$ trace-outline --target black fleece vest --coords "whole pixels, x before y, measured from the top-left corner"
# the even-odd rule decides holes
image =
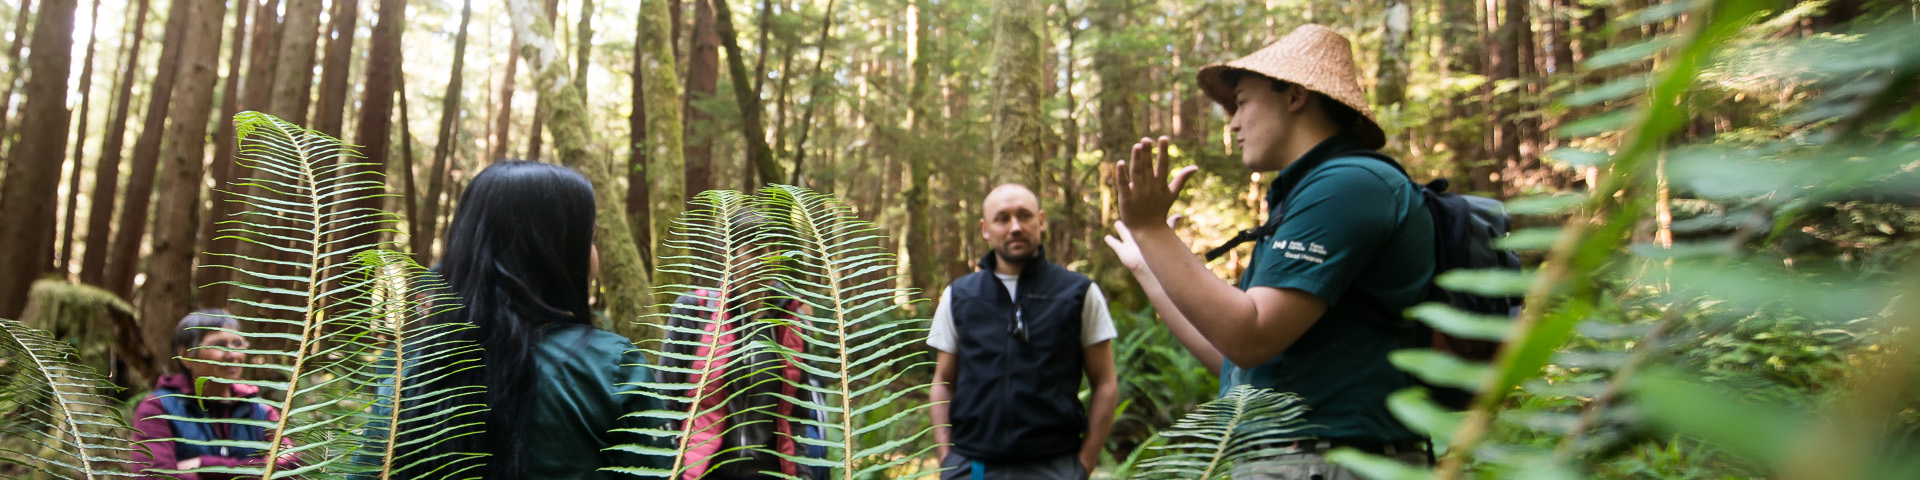
[[[1018,279],[1017,298],[1011,298],[994,273],[995,256],[990,253],[980,261],[981,269],[952,283],[950,302],[958,340],[958,378],[950,409],[955,451],[970,459],[1001,462],[1048,458],[1077,451],[1086,427],[1086,412],[1077,395],[1083,379],[1082,309],[1091,281],[1086,277],[1047,262],[1043,252],[1025,266]],[[1025,341],[1013,331],[1017,315],[1026,328]]]

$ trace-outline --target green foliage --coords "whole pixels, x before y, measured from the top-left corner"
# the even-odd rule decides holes
[[[775,395],[799,408],[825,413],[825,420],[782,416],[796,425],[819,427],[825,439],[793,438],[800,447],[821,446],[829,452],[824,460],[764,451],[802,465],[830,467],[836,478],[874,478],[913,459],[894,453],[904,447],[922,447],[918,441],[930,428],[901,432],[896,428],[924,415],[928,406],[917,398],[929,386],[918,382],[900,382],[910,372],[930,365],[923,354],[908,349],[925,331],[924,322],[893,320],[897,299],[907,293],[893,287],[894,257],[880,248],[886,238],[839,200],[801,188],[775,185],[751,197],[732,191],[704,191],[678,220],[672,245],[688,253],[671,259],[661,270],[681,274],[703,285],[675,285],[668,289],[689,297],[699,288],[723,293],[719,308],[684,304],[697,315],[666,314],[673,321],[661,323],[669,335],[642,350],[661,358],[690,362],[691,368],[656,365],[665,378],[687,378],[647,384],[643,394],[659,396],[678,409],[631,414],[676,421],[671,427],[642,432],[671,441],[671,447],[628,445],[615,448],[673,458],[669,469],[621,468],[622,472],[646,476],[677,478],[688,468],[687,452],[699,446],[690,419],[713,412],[744,395]],[[710,385],[722,380],[713,373],[775,369],[789,361],[820,382],[779,378],[780,387],[794,389],[794,396],[757,392],[755,388],[729,388],[722,399]],[[795,350],[770,341],[762,332],[788,320],[765,313],[789,313],[807,348]],[[797,300],[800,308],[780,312],[769,302],[734,303],[759,295]],[[744,228],[736,221],[747,215],[766,219],[763,227]],[[739,310],[741,321],[716,321],[716,313]],[[876,280],[868,274],[887,271]],[[734,421],[726,429],[742,427]]]
[[[1546,478],[1705,478],[1816,474],[1823,478],[1894,478],[1920,453],[1907,442],[1919,422],[1910,413],[1920,402],[1906,366],[1916,346],[1901,317],[1915,312],[1896,295],[1912,290],[1915,162],[1920,146],[1901,130],[1920,53],[1892,42],[1910,42],[1916,32],[1910,20],[1863,24],[1857,31],[1786,40],[1774,33],[1811,14],[1806,5],[1780,13],[1764,2],[1726,0],[1658,5],[1617,18],[1616,29],[1665,22],[1687,15],[1681,30],[1591,56],[1586,69],[1660,65],[1652,77],[1622,76],[1562,97],[1563,109],[1601,108],[1561,127],[1583,147],[1555,149],[1548,157],[1568,165],[1601,167],[1605,177],[1590,191],[1513,201],[1517,215],[1571,215],[1562,228],[1519,231],[1501,243],[1508,248],[1547,251],[1546,264],[1535,274],[1458,273],[1439,280],[1448,288],[1487,292],[1528,292],[1527,311],[1515,321],[1471,316],[1440,306],[1422,306],[1412,315],[1444,331],[1511,342],[1494,364],[1478,367],[1425,352],[1399,352],[1394,363],[1435,383],[1476,385],[1483,393],[1465,417],[1441,411],[1412,390],[1394,395],[1388,404],[1406,424],[1448,444],[1435,476]],[[1807,92],[1743,120],[1757,123],[1701,134],[1685,127],[1696,115],[1746,98],[1775,96],[1779,90]],[[1375,478],[1425,478],[1429,473],[1406,469],[1368,455],[1348,451],[1332,457]],[[1657,208],[1672,214],[1672,223],[1643,223]]]
[[[1160,454],[1141,465],[1140,478],[1195,479],[1209,480],[1231,478],[1236,467],[1252,467],[1264,459],[1285,452],[1291,442],[1299,437],[1296,433],[1307,426],[1301,418],[1307,409],[1297,396],[1243,385],[1233,389],[1218,399],[1201,405],[1159,435],[1169,439],[1168,444],[1149,447]]]
[[[236,380],[203,377],[201,381],[253,385],[278,394],[252,401],[284,413],[280,421],[265,424],[267,437],[292,441],[221,441],[214,444],[259,449],[264,459],[297,458],[298,466],[286,469],[274,461],[239,467],[202,467],[188,472],[215,472],[270,477],[339,478],[349,474],[387,477],[385,468],[426,461],[447,463],[450,474],[472,465],[462,458],[407,458],[395,456],[392,448],[399,434],[424,431],[423,444],[438,441],[478,407],[446,408],[432,412],[405,412],[392,406],[413,404],[410,395],[471,398],[473,391],[419,392],[415,380],[434,377],[471,364],[427,368],[419,356],[462,351],[443,339],[455,326],[426,326],[424,320],[436,299],[443,309],[451,303],[437,297],[438,285],[418,277],[422,270],[408,255],[383,249],[369,238],[354,237],[381,233],[394,216],[378,210],[348,207],[355,199],[383,195],[384,183],[375,172],[355,172],[357,155],[335,139],[253,111],[235,116],[240,152],[236,160],[255,175],[239,184],[256,188],[231,195],[248,208],[222,231],[244,241],[262,243],[288,254],[280,259],[250,259],[253,263],[292,266],[294,276],[237,268],[231,287],[267,294],[254,299],[234,299],[263,315],[236,315],[242,326],[232,333],[249,340],[252,349],[234,350],[225,346],[201,347],[240,352],[267,362],[236,364],[263,373]],[[253,421],[162,416],[171,421],[240,425]],[[414,421],[394,423],[404,412]]]
[[[1115,302],[1110,309],[1119,337],[1113,340],[1119,389],[1118,410],[1107,448],[1119,455],[1137,452],[1157,432],[1171,425],[1172,421],[1201,405],[1217,398],[1219,391],[1217,378],[1175,340],[1169,330],[1163,326],[1150,308],[1129,312]]]
[[[141,446],[131,443],[132,430],[114,406],[114,401],[103,393],[114,388],[96,371],[82,363],[74,347],[58,340],[44,330],[30,328],[14,320],[0,319],[0,464],[22,465],[31,471],[60,479],[128,476],[127,457]],[[9,473],[0,468],[0,477]]]

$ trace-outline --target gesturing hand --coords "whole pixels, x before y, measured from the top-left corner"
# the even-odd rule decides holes
[[[1115,222],[1114,226],[1118,235],[1109,234],[1104,237],[1105,242],[1116,255],[1124,267],[1137,273],[1144,265],[1144,260],[1137,245],[1132,237],[1132,233],[1123,222]],[[1175,226],[1182,216],[1177,214],[1167,218],[1167,224],[1170,228]]]
[[[1171,160],[1168,150],[1171,143],[1169,137],[1163,136],[1157,140],[1142,138],[1132,149],[1130,159],[1119,163],[1116,170],[1116,190],[1119,203],[1121,221],[1134,230],[1144,230],[1165,225],[1167,214],[1188,177],[1199,169],[1194,166],[1188,166],[1169,176]]]

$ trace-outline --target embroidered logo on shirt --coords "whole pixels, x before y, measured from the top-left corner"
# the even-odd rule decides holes
[[[1324,264],[1327,251],[1325,247],[1316,243],[1286,240],[1275,240],[1270,249],[1283,250],[1283,256],[1288,259],[1308,261],[1317,264]]]

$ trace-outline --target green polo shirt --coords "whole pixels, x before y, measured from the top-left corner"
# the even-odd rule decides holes
[[[1420,438],[1392,417],[1385,404],[1386,395],[1410,385],[1410,377],[1390,364],[1386,354],[1401,347],[1394,331],[1364,317],[1370,306],[1360,304],[1356,290],[1364,291],[1396,313],[1419,302],[1434,271],[1433,227],[1421,194],[1409,179],[1391,166],[1377,159],[1338,155],[1356,150],[1357,140],[1344,132],[1323,142],[1280,173],[1266,197],[1272,213],[1285,212],[1284,221],[1273,235],[1259,240],[1239,286],[1244,290],[1259,287],[1300,290],[1328,302],[1329,310],[1283,353],[1250,369],[1227,362],[1221,367],[1221,393],[1242,384],[1298,394],[1310,408],[1304,418],[1309,427],[1301,435],[1322,438],[1398,442]],[[1329,159],[1310,171],[1295,168],[1324,157]],[[1295,185],[1291,199],[1285,198],[1285,185]]]

